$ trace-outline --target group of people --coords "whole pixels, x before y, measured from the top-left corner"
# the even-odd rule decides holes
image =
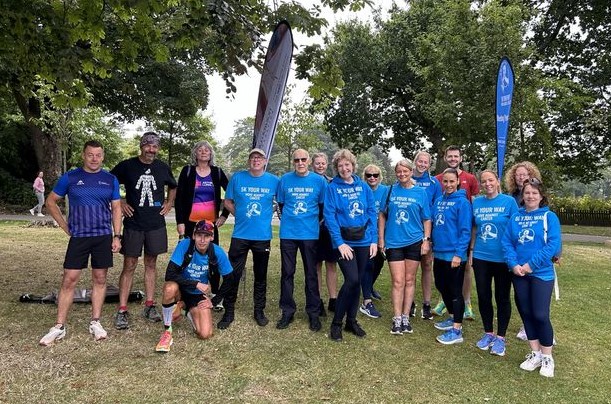
[[[91,255],[92,277],[92,318],[88,329],[96,341],[108,337],[99,320],[105,294],[107,269],[112,266],[113,254],[120,251],[125,258],[120,278],[120,302],[115,318],[115,329],[128,329],[130,320],[127,303],[139,257],[144,253],[145,302],[142,316],[152,322],[163,322],[164,329],[155,350],[168,353],[173,342],[172,323],[185,313],[197,335],[204,340],[213,334],[212,310],[224,311],[216,328],[225,330],[233,323],[239,284],[251,251],[254,278],[253,295],[253,317],[258,326],[266,326],[267,275],[272,235],[272,218],[276,202],[279,221],[281,268],[278,329],[287,329],[295,319],[294,281],[299,251],[304,271],[305,308],[310,330],[317,333],[322,327],[320,317],[333,313],[328,336],[334,342],[343,340],[343,330],[362,338],[367,334],[357,320],[358,311],[372,318],[382,317],[371,300],[380,296],[373,286],[386,260],[390,267],[392,312],[391,334],[400,335],[414,332],[410,317],[415,316],[416,269],[421,266],[422,318],[429,320],[446,309],[450,317],[433,325],[444,332],[436,340],[445,345],[463,342],[462,321],[472,315],[470,300],[471,267],[474,271],[484,332],[476,346],[499,356],[505,355],[505,337],[511,313],[510,290],[513,282],[517,306],[532,350],[520,367],[526,370],[540,369],[541,375],[553,377],[552,332],[549,311],[554,275],[553,259],[559,255],[561,243],[558,217],[547,207],[547,197],[538,171],[530,162],[518,163],[507,172],[506,184],[511,195],[502,194],[497,173],[484,169],[479,180],[461,169],[462,158],[459,147],[449,146],[444,157],[448,167],[437,178],[429,174],[432,156],[421,150],[412,161],[402,160],[395,165],[396,181],[390,186],[382,185],[382,169],[370,164],[358,176],[356,157],[346,148],[335,153],[331,162],[336,176],[327,177],[327,155],[298,149],[292,153],[294,170],[279,177],[266,172],[267,154],[256,147],[248,154],[248,168],[229,177],[214,162],[214,150],[208,142],[197,142],[192,151],[193,164],[183,167],[177,183],[167,165],[156,159],[160,140],[153,131],[141,137],[139,156],[121,162],[109,172],[101,169],[105,153],[101,144],[89,140],[83,148],[83,167],[64,173],[46,200],[48,211],[70,238],[65,260],[56,324],[39,342],[46,346],[66,336],[66,321],[76,284]],[[154,301],[157,256],[169,250],[164,217],[174,205],[179,239],[167,266],[159,311]],[[227,254],[219,245],[218,229],[232,213],[236,220]],[[442,301],[433,309],[431,305],[432,272]],[[67,222],[56,203],[67,195],[71,202]],[[327,311],[321,295],[324,260],[328,300]],[[493,326],[492,281],[498,318],[496,333]],[[337,265],[344,278],[338,292]],[[119,183],[125,186],[125,200],[119,197]]]

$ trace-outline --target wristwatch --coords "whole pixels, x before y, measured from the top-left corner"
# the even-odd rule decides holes
[[[120,240],[124,239],[123,238],[123,236],[119,234],[117,234],[112,237],[117,238]]]
[[[427,236],[423,237],[422,241],[431,241],[431,237],[430,236]]]

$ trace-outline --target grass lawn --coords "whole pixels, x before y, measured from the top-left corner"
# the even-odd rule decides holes
[[[389,333],[391,316],[389,275],[386,268],[375,286],[385,298],[377,306],[384,316],[374,321],[359,314],[359,321],[368,334],[363,340],[345,333],[343,343],[331,342],[327,336],[330,318],[323,320],[323,331],[316,333],[309,331],[303,303],[303,276],[298,276],[295,289],[299,307],[295,321],[287,330],[277,330],[280,267],[278,241],[274,238],[272,258],[270,262],[267,312],[271,324],[261,329],[252,318],[252,270],[247,271],[246,296],[243,300],[241,286],[235,322],[228,330],[217,331],[211,340],[202,341],[195,338],[187,321],[183,320],[174,326],[174,344],[170,353],[160,354],[153,351],[163,326],[146,322],[137,315],[142,307],[136,303],[130,304],[131,326],[129,330],[117,331],[111,326],[115,305],[104,305],[102,323],[109,332],[109,339],[99,343],[93,341],[87,330],[90,313],[90,305],[74,305],[69,317],[67,338],[53,347],[39,347],[38,341],[54,323],[56,306],[18,303],[18,297],[25,292],[41,294],[58,288],[67,239],[59,229],[27,227],[14,223],[0,223],[0,235],[4,245],[0,254],[3,275],[0,284],[0,319],[4,325],[0,342],[0,402],[227,402],[427,402],[609,402],[611,388],[610,345],[604,328],[605,308],[610,294],[611,250],[600,246],[565,244],[562,265],[559,269],[562,300],[552,302],[552,319],[558,344],[555,350],[556,377],[550,380],[518,368],[528,350],[526,343],[514,339],[520,324],[515,308],[508,333],[508,348],[506,357],[495,357],[474,347],[482,332],[481,321],[467,322],[464,327],[465,344],[443,347],[434,340],[438,332],[430,322],[415,318],[413,335],[394,336]],[[116,285],[123,259],[116,255],[114,268],[109,273],[109,283]],[[168,255],[160,257],[157,289],[159,292]],[[222,245],[227,249],[231,227],[225,226],[221,235]],[[135,279],[134,289],[143,289],[142,270],[140,266]],[[85,271],[79,287],[90,287],[90,271]],[[170,246],[176,243],[175,229],[169,228]]]
[[[562,233],[580,234],[600,236],[611,237],[611,227],[601,227],[589,226],[567,225],[562,225]]]

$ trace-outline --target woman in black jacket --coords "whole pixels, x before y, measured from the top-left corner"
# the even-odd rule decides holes
[[[214,150],[208,141],[199,141],[192,149],[192,159],[195,164],[183,167],[179,176],[175,205],[178,238],[191,237],[196,223],[201,220],[209,220],[215,224],[213,244],[219,244],[218,228],[224,224],[229,214],[222,204],[221,189],[226,190],[228,183],[228,178],[222,169],[214,165]],[[219,279],[210,279],[213,294],[218,289]]]

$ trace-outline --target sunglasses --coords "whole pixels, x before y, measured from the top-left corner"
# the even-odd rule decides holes
[[[305,163],[306,163],[308,159],[308,158],[303,157],[301,158],[294,158],[293,161],[295,163],[300,163],[298,162]]]
[[[196,223],[194,230],[194,233],[205,233],[214,234],[214,224],[208,221],[204,220],[201,220]]]
[[[533,185],[538,186],[542,184],[542,182],[536,178],[530,178],[527,180],[525,180],[523,184],[524,186],[529,184]]]
[[[378,178],[380,174],[378,173],[365,173],[365,177],[368,178]]]

